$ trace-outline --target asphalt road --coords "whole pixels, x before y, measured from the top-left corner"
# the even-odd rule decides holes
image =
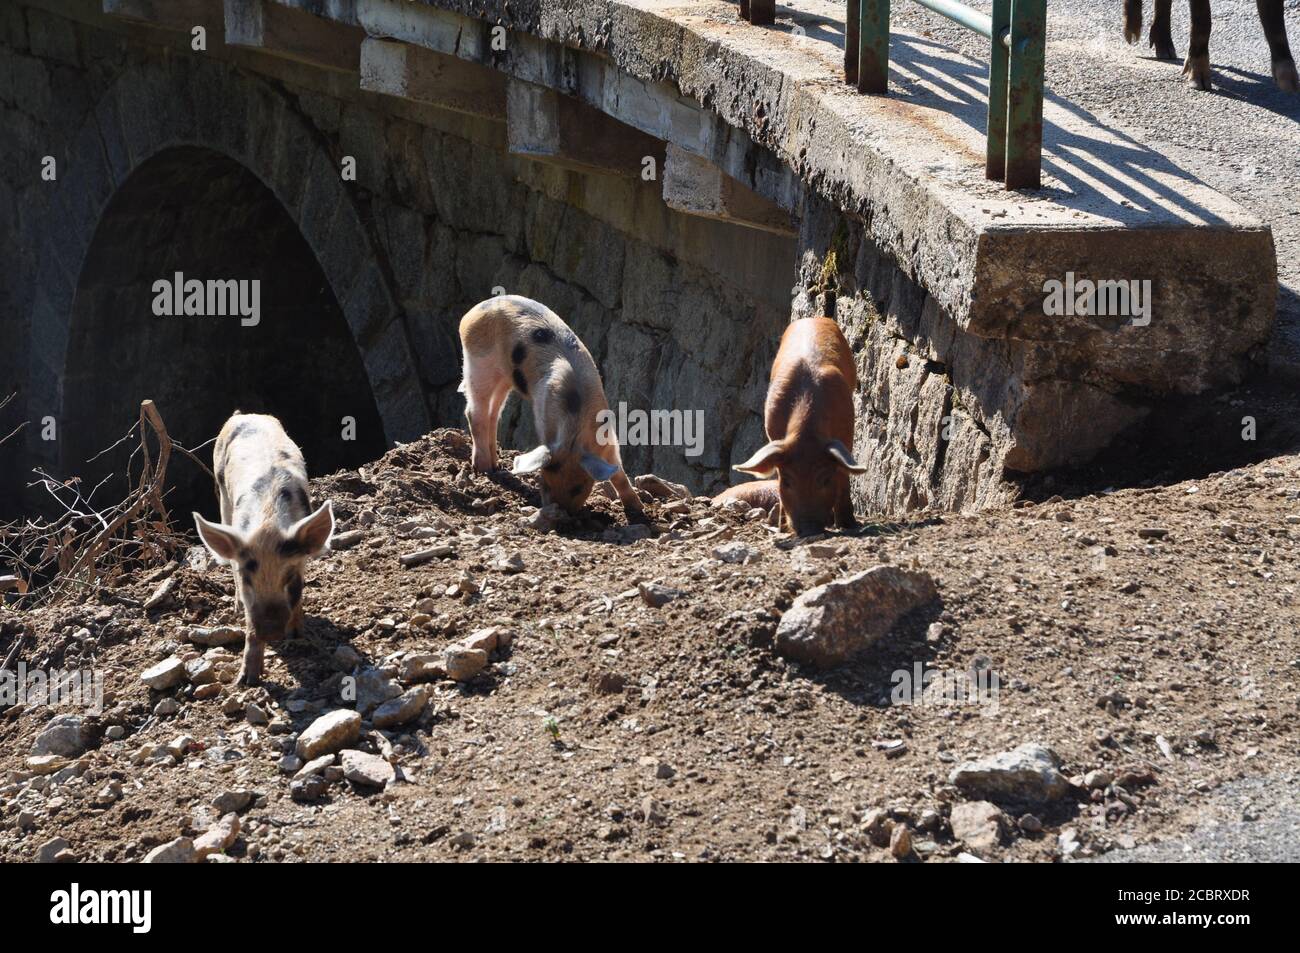
[[[1273,83],[1268,50],[1253,0],[1213,0],[1213,30],[1209,44],[1216,89],[1200,93],[1184,82],[1180,62],[1158,61],[1145,42],[1154,3],[1146,0],[1142,42],[1129,46],[1122,36],[1122,0],[1050,0],[1048,16],[1047,96],[1066,100],[1151,146],[1222,194],[1229,196],[1273,226],[1280,282],[1278,329],[1270,355],[1271,368],[1300,382],[1300,94],[1280,92]],[[916,4],[900,0],[891,5],[893,27],[929,33],[931,37],[984,61],[987,41]],[[1186,55],[1189,31],[1188,4],[1174,2],[1172,32],[1179,57]],[[1300,0],[1286,0],[1286,20],[1293,54],[1300,57]],[[967,0],[971,6],[988,11],[987,0]]]
[[[1186,832],[1156,843],[1145,844],[1128,850],[1114,850],[1090,862],[1106,863],[1151,862],[1231,862],[1300,863],[1300,799],[1296,792],[1297,778],[1293,777],[1249,778],[1233,782],[1201,797],[1192,814],[1195,819]]]

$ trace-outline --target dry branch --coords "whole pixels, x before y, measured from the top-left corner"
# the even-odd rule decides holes
[[[69,596],[83,599],[88,592],[112,582],[126,572],[164,563],[188,543],[172,529],[164,500],[166,474],[174,444],[153,401],[145,400],[141,405],[139,418],[124,438],[113,445],[118,446],[138,431],[139,442],[126,465],[126,486],[132,486],[131,473],[137,453],[143,462],[138,479],[124,500],[103,509],[93,499],[112,477],[106,477],[88,494],[83,494],[78,477],[60,481],[37,469],[38,482],[56,502],[62,514],[52,519],[0,524],[0,568],[12,571],[29,590],[18,604],[52,603]],[[150,433],[158,450],[150,449]]]

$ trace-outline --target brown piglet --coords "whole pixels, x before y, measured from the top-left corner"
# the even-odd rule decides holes
[[[800,536],[818,534],[833,524],[847,529],[856,526],[849,489],[849,475],[865,472],[852,455],[854,420],[853,395],[856,388],[856,371],[850,347],[836,323],[829,318],[806,318],[792,322],[785,332],[771,371],[765,409],[765,429],[769,441],[744,463],[734,466],[736,470],[766,478],[776,475],[782,526]]]

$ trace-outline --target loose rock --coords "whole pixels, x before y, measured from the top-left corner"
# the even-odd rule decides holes
[[[347,748],[339,755],[344,774],[347,779],[359,785],[371,787],[382,787],[394,779],[395,773],[392,765],[379,756]]]
[[[172,656],[150,667],[140,674],[141,680],[150,688],[157,691],[164,691],[180,684],[185,678],[185,665],[179,658]]]
[[[199,859],[194,847],[194,843],[189,837],[179,837],[174,840],[153,849],[143,858],[142,863],[194,863]]]
[[[988,851],[1000,845],[1002,841],[1005,818],[1001,811],[993,804],[987,801],[974,801],[955,804],[952,808],[950,822],[954,837],[965,843],[967,847],[975,851]]]
[[[237,814],[232,812],[222,816],[220,820],[194,841],[193,845],[194,851],[198,858],[202,859],[213,853],[223,853],[233,845],[240,832],[240,820]]]
[[[401,695],[379,706],[370,717],[376,728],[385,728],[408,723],[419,717],[427,706],[429,691],[426,686],[419,686],[408,690]]]
[[[950,782],[969,797],[991,801],[997,804],[1037,804],[1053,801],[1063,796],[1069,788],[1069,782],[1059,769],[1059,758],[1048,748],[1038,743],[1027,743],[1009,752],[1004,752],[984,759],[962,763],[950,774]]]
[[[880,565],[853,576],[811,589],[799,596],[781,618],[775,637],[775,648],[782,655],[819,668],[827,668],[843,663],[884,636],[903,615],[934,600],[938,594],[933,580],[927,573],[904,570],[891,565]]]
[[[453,646],[447,650],[444,660],[446,672],[451,679],[458,681],[467,681],[478,675],[487,666],[488,656],[486,652],[476,649],[469,649],[459,646]]]
[[[31,751],[32,755],[56,755],[68,758],[78,757],[85,751],[86,743],[84,719],[80,715],[72,714],[57,715],[48,722],[34,740]]]
[[[338,709],[318,717],[300,736],[296,744],[296,752],[302,758],[309,761],[324,754],[336,752],[347,745],[355,742],[359,736],[362,718],[358,712],[345,709]]]

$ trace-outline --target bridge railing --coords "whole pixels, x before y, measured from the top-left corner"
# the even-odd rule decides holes
[[[990,39],[989,93],[986,138],[986,178],[1003,181],[1007,190],[1041,187],[1042,118],[1047,0],[993,0],[991,14],[984,14],[956,0],[914,0],[916,3]],[[855,83],[861,93],[887,94],[890,0],[847,0],[844,71],[846,83]],[[740,0],[740,15],[754,24],[772,24],[775,20],[775,0]]]

